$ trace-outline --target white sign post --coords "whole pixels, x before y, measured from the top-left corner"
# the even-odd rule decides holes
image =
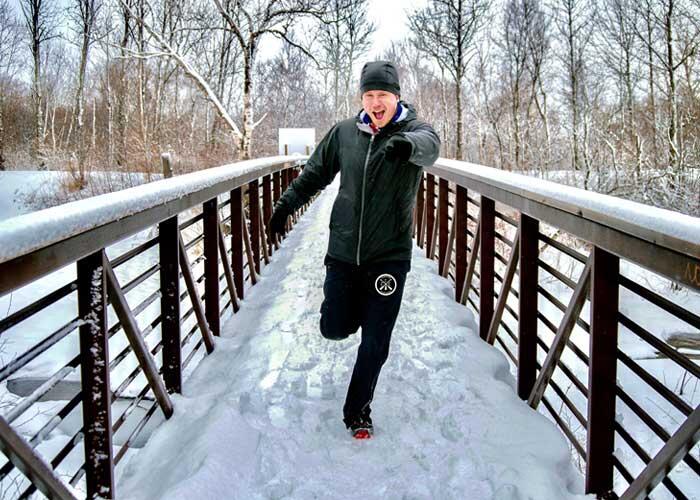
[[[284,155],[295,154],[310,155],[316,145],[314,128],[279,128],[279,154]]]

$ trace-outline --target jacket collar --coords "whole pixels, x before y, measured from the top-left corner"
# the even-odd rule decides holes
[[[383,130],[389,130],[395,127],[401,122],[411,119],[415,119],[416,115],[415,110],[411,105],[401,101],[399,101],[395,115],[392,119],[383,129],[379,129],[374,126],[368,113],[363,109],[357,114],[356,124],[359,130],[374,136]]]

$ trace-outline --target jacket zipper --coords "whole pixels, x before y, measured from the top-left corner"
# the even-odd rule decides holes
[[[371,135],[366,156],[363,171],[362,193],[361,200],[361,212],[359,229],[357,249],[356,259],[358,267],[360,264],[360,250],[362,238],[363,219],[364,211],[365,192],[366,176],[367,168],[369,160],[373,142],[375,138],[375,135]]]

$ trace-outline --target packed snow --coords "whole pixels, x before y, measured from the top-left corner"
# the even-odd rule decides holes
[[[261,281],[247,293],[241,309],[225,326],[215,352],[200,364],[186,383],[183,394],[174,397],[175,415],[154,432],[146,447],[134,454],[120,474],[117,495],[128,499],[255,498],[411,499],[452,498],[561,500],[579,498],[582,479],[574,469],[565,439],[552,423],[517,398],[506,357],[477,338],[473,314],[453,300],[451,283],[436,275],[436,266],[416,248],[392,342],[392,351],[379,382],[372,407],[376,432],[372,441],[353,441],[343,426],[341,410],[359,339],[360,333],[343,342],[326,341],[317,331],[324,276],[323,258],[326,249],[328,216],[337,188],[337,181],[313,204],[262,273]]]
[[[0,221],[0,263],[65,239],[90,229],[109,223],[226,181],[232,180],[267,165],[273,165],[303,159],[303,156],[279,156],[245,161],[162,180],[99,196],[73,202]]]

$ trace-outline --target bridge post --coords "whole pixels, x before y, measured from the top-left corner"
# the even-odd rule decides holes
[[[270,220],[272,213],[272,194],[271,177],[269,174],[262,177],[263,214],[263,226],[269,231],[267,227],[268,221]],[[268,255],[271,255],[273,251],[273,238],[269,238],[268,243]]]
[[[84,467],[86,478],[87,498],[114,498],[114,459],[112,449],[111,397],[109,363],[105,258],[104,250],[100,250],[77,261],[78,303],[78,314],[83,323],[79,326],[79,337],[81,357],[82,404],[84,435],[85,463]]]
[[[426,226],[426,257],[430,257],[430,250],[432,246],[433,234],[433,230],[435,223],[435,176],[431,174],[427,174],[426,181],[426,189],[425,202],[427,213]]]
[[[423,226],[423,213],[425,209],[425,189],[424,180],[425,176],[421,172],[421,175],[417,195],[417,200],[415,218],[416,222],[415,229],[415,234],[417,243],[419,247],[423,248],[423,242],[422,238],[423,232],[422,228]]]
[[[439,250],[438,254],[439,258],[439,273],[445,268],[445,262],[447,253],[449,230],[448,210],[449,208],[449,185],[447,179],[441,178],[439,180],[439,212],[438,216],[439,230]]]
[[[282,187],[281,188],[283,194],[287,189],[289,185],[291,180],[290,176],[290,172],[291,168],[285,168],[281,173],[282,183]],[[285,235],[289,229],[289,223],[287,223],[286,226]]]
[[[588,413],[586,476],[586,493],[594,493],[601,497],[613,490],[615,417],[618,320],[619,292],[619,257],[593,246],[590,319],[590,355],[588,389],[589,394]]]
[[[259,181],[256,179],[250,182],[248,191],[249,201],[249,209],[251,229],[250,233],[251,243],[254,261],[255,272],[260,273],[260,258],[261,254],[260,243],[260,223],[259,219],[260,215]]]
[[[480,223],[480,229],[481,233],[480,242],[480,289],[479,296],[480,300],[479,315],[479,330],[480,336],[483,340],[487,339],[491,321],[494,311],[494,290],[495,228],[495,204],[494,200],[481,196]]]
[[[238,297],[243,301],[244,295],[243,251],[243,217],[242,194],[242,188],[238,187],[230,192],[231,230],[231,265],[235,284]]]
[[[467,214],[468,206],[467,189],[459,185],[456,185],[456,194],[455,205],[453,215],[456,219],[455,229],[456,233],[455,242],[455,300],[460,301],[465,283],[467,256],[467,237],[468,221]]]
[[[167,390],[172,393],[181,393],[182,387],[180,308],[179,267],[179,244],[178,235],[179,229],[177,216],[165,220],[159,224],[159,247],[161,303],[161,331],[163,346],[162,361],[163,377]]]
[[[218,242],[219,223],[218,214],[218,198],[215,197],[203,204],[203,226],[204,246],[205,298],[205,314],[210,330],[214,336],[220,336],[220,313],[219,290],[219,265]]]
[[[518,365],[517,384],[518,394],[521,399],[527,400],[536,382],[537,343],[538,281],[538,261],[539,221],[522,213],[520,219],[519,307],[518,316]]]

